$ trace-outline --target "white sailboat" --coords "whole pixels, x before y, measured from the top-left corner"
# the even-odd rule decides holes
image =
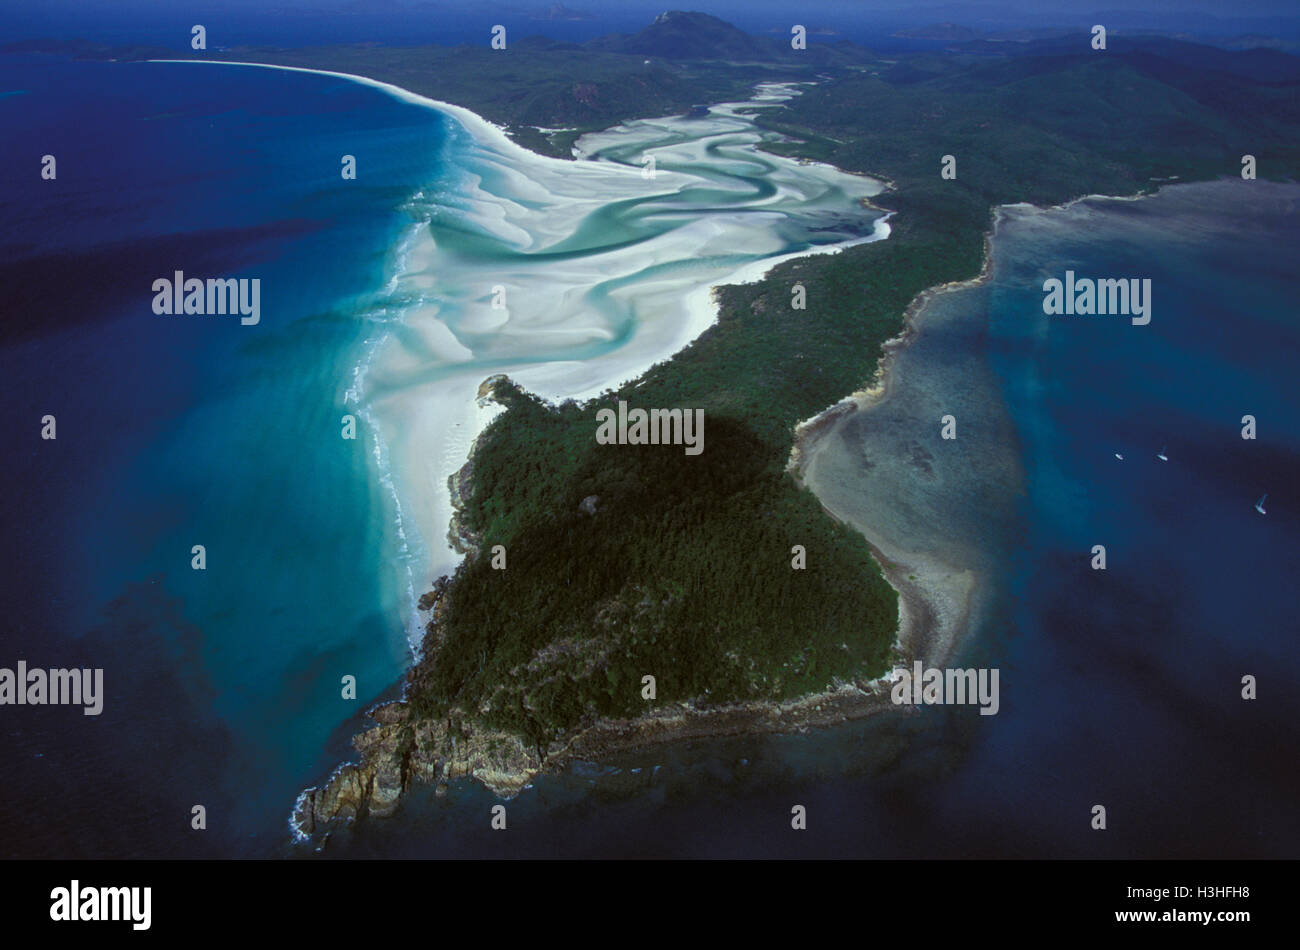
[[[1122,454],[1118,453],[1114,453],[1114,457],[1119,460],[1124,460],[1124,458]]]
[[[1156,457],[1160,460],[1167,462],[1168,460],[1166,453],[1167,446],[1162,446],[1162,448]]]
[[[1262,515],[1266,514],[1264,504],[1267,498],[1267,494],[1266,492],[1255,505],[1255,510]]]

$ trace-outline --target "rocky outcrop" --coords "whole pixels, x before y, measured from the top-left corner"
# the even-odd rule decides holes
[[[416,781],[442,784],[450,779],[467,775],[480,781],[500,797],[513,797],[543,766],[537,750],[527,748],[517,736],[480,727],[467,728],[461,711],[455,710],[445,719],[417,718],[404,701],[382,704],[368,712],[377,725],[355,736],[352,742],[360,754],[360,761],[339,767],[322,786],[308,789],[300,796],[291,821],[301,835],[312,838],[347,822],[368,817],[383,818],[394,813],[403,793]]]
[[[496,391],[497,387],[509,381],[509,377],[503,374],[496,374],[484,380],[477,389],[476,402],[481,408],[486,406],[488,402],[496,401]]]
[[[447,539],[454,550],[472,559],[478,556],[482,546],[481,539],[465,525],[464,512],[473,494],[474,457],[482,438],[481,432],[472,445],[466,463],[448,478],[448,486],[453,513],[450,521]],[[497,388],[510,379],[501,373],[484,379],[477,390],[476,401],[481,408],[497,400]]]
[[[473,454],[471,449],[471,456],[464,466],[449,477],[448,484],[453,512],[449,525],[447,540],[455,551],[472,559],[477,557],[481,548],[481,539],[465,525],[464,510],[472,494]]]
[[[473,777],[503,799],[515,796],[542,770],[554,771],[575,760],[599,759],[626,750],[688,739],[803,731],[811,727],[826,726],[888,711],[911,713],[911,707],[893,705],[886,679],[865,682],[836,684],[826,692],[780,702],[754,701],[704,709],[685,702],[653,710],[635,719],[597,720],[575,730],[544,749],[529,748],[514,734],[488,729],[456,708],[446,719],[433,720],[416,716],[404,702],[387,703],[369,712],[378,725],[353,739],[362,761],[339,768],[322,787],[309,789],[300,796],[291,822],[301,835],[312,839],[353,820],[391,816],[402,794],[415,782],[431,782],[441,794],[450,778]]]
[[[447,590],[450,580],[446,574],[436,580],[432,589],[421,596],[416,607],[421,611],[435,610],[442,602]]]

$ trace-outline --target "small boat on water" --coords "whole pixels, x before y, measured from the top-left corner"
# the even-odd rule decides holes
[[[1255,510],[1262,515],[1266,514],[1264,504],[1267,498],[1267,492],[1261,498],[1255,505]]]
[[[1120,453],[1116,453],[1115,452],[1114,457],[1119,460],[1124,460],[1124,456]]]
[[[1162,446],[1162,448],[1156,457],[1160,460],[1167,462],[1168,460],[1166,453],[1167,446]]]

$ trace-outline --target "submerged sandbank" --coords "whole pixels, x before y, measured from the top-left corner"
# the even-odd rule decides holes
[[[1016,440],[993,379],[976,342],[980,330],[971,315],[985,312],[984,290],[992,276],[998,211],[987,235],[981,272],[974,278],[930,287],[912,300],[904,314],[902,333],[884,344],[874,377],[867,386],[798,426],[788,470],[813,491],[828,514],[866,536],[887,579],[899,594],[899,627],[896,648],[905,666],[918,659],[930,666],[947,665],[966,645],[988,600],[989,551],[984,543],[1009,516],[1023,475],[1016,454]],[[950,415],[958,426],[956,439],[942,438],[942,420]]]

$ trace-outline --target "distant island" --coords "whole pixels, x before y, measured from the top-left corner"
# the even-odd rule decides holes
[[[598,18],[594,15],[587,12],[570,8],[561,3],[553,3],[543,11],[539,11],[530,15],[530,19],[550,21],[566,20],[571,21],[590,21]]]
[[[962,25],[950,23],[942,23],[924,27],[904,29],[896,31],[893,35],[899,38],[951,41],[964,41],[974,39],[981,35],[980,31]]]

